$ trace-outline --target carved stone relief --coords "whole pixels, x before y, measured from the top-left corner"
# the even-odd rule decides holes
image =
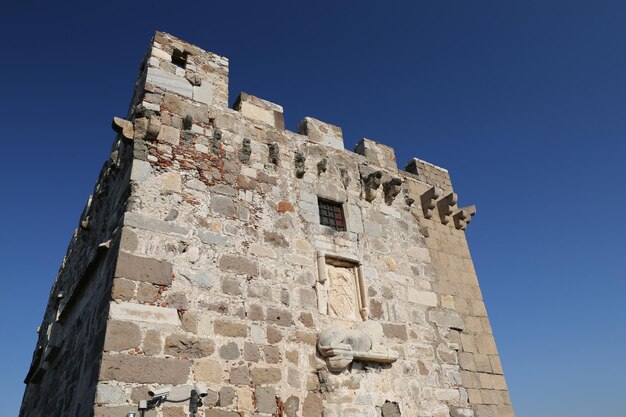
[[[354,267],[339,267],[331,265],[326,265],[329,287],[329,291],[328,312],[331,317],[336,317],[348,320],[359,320],[358,309],[359,311],[358,300],[358,295],[357,284]]]

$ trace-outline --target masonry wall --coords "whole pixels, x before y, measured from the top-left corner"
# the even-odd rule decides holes
[[[405,171],[398,170],[393,149],[365,138],[353,152],[344,149],[341,128],[306,117],[295,132],[284,129],[283,107],[244,93],[228,109],[228,60],[158,32],[142,65],[127,122],[118,121],[118,129],[132,148],[130,189],[120,230],[119,251],[114,242],[115,260],[96,281],[105,289],[113,277],[109,306],[98,307],[100,325],[93,327],[94,338],[101,334],[106,317],[106,340],[86,344],[101,361],[98,375],[85,396],[96,416],[118,416],[137,409],[138,401],[148,399],[151,387],[173,386],[170,400],[188,398],[194,382],[205,382],[210,390],[200,411],[207,417],[270,416],[468,416],[513,416],[509,398],[463,232],[473,212],[458,208],[447,171],[416,159]],[[361,328],[364,324],[375,333],[388,359],[354,360],[341,372],[333,371],[316,346],[321,331],[330,328]],[[332,269],[333,262],[349,262],[362,280],[362,293],[354,292],[355,316],[338,318],[330,309],[333,288],[323,278],[324,267]],[[320,224],[318,202],[318,198],[342,203],[348,230],[339,232]],[[146,415],[187,417],[188,402],[166,403]]]
[[[69,416],[90,415],[93,411],[93,404],[106,325],[111,291],[119,241],[120,226],[129,193],[129,178],[132,159],[132,148],[117,137],[110,155],[103,167],[94,190],[80,218],[78,227],[74,233],[52,289],[33,356],[33,360],[25,380],[26,388],[19,416]]]

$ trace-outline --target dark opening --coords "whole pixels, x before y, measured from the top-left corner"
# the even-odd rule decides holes
[[[186,66],[188,54],[189,53],[176,49],[175,48],[172,54],[172,63],[177,66],[181,68],[185,68]]]
[[[335,230],[340,231],[346,231],[345,220],[342,205],[341,203],[326,200],[319,198],[318,203],[320,219],[320,224],[327,226]]]

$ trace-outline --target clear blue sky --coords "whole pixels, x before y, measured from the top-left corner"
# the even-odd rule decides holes
[[[528,0],[520,1],[300,2],[158,2],[51,2],[24,0],[4,3],[0,17],[2,90],[0,112],[3,159],[0,169],[2,191],[0,248],[3,281],[0,308],[0,367],[1,417],[17,415],[26,374],[49,291],[72,232],[112,142],[111,117],[125,115],[139,63],[154,30],[163,30],[231,59],[231,101],[242,90],[285,106],[287,128],[294,130],[299,120],[309,115],[342,126],[348,147],[364,136],[393,146],[401,164],[414,155],[449,169],[462,204],[477,204],[479,213],[468,229],[468,237],[518,417],[578,417],[623,415],[626,331],[625,235],[626,81],[626,1]]]

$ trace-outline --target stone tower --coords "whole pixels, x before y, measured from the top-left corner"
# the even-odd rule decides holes
[[[502,417],[514,415],[494,340],[463,231],[476,210],[472,207],[459,208],[447,171],[416,158],[399,170],[393,149],[368,139],[361,140],[354,152],[344,149],[341,128],[306,117],[295,132],[284,129],[283,107],[241,92],[232,109],[228,107],[228,60],[163,33],[156,33],[143,61],[128,115],[113,120],[117,138],[79,221],[51,293],[28,374],[20,416],[125,416],[150,400],[146,416],[181,417],[192,415],[198,400],[190,394],[205,394],[196,415],[210,417],[269,416],[339,417],[343,416]],[[169,387],[162,396],[149,394]]]

